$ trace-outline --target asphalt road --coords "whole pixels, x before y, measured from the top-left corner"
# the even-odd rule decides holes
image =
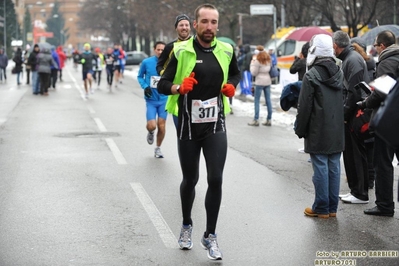
[[[51,89],[49,97],[33,95],[30,86],[24,85],[17,87],[15,77],[9,74],[8,82],[0,85],[0,266],[54,265],[314,265],[321,260],[319,265],[333,265],[331,259],[338,265],[399,265],[399,208],[393,218],[365,216],[363,210],[374,206],[374,191],[370,190],[370,203],[365,205],[340,204],[336,218],[320,219],[304,217],[303,208],[311,206],[314,196],[311,164],[307,162],[308,155],[297,152],[304,144],[294,134],[290,125],[273,121],[273,127],[249,127],[250,116],[245,116],[240,104],[235,104],[235,114],[227,117],[229,151],[224,174],[223,199],[217,229],[219,244],[225,258],[220,262],[209,261],[199,242],[205,228],[204,200],[206,189],[206,172],[203,159],[193,212],[194,228],[193,234],[194,246],[191,251],[180,251],[176,240],[180,231],[181,217],[179,190],[181,175],[176,149],[176,137],[172,119],[167,120],[167,132],[162,149],[165,159],[153,158],[154,147],[146,143],[145,116],[145,104],[142,91],[134,78],[136,67],[126,74],[122,84],[111,93],[106,89],[104,72],[101,87],[86,101],[82,96],[81,74],[68,63],[64,73],[64,81],[58,83],[56,91]],[[348,192],[345,174],[342,167],[341,192]],[[399,171],[395,166],[395,189]]]

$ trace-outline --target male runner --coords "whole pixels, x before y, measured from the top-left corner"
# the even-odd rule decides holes
[[[85,43],[84,46],[84,51],[80,56],[80,62],[82,65],[82,77],[84,82],[85,94],[85,96],[86,100],[89,96],[89,89],[92,93],[92,85],[93,65],[93,60],[96,60],[96,56],[90,51],[91,47],[89,43]]]
[[[167,97],[164,95],[157,92],[157,85],[160,78],[156,70],[157,61],[165,46],[165,42],[157,41],[154,46],[154,56],[148,58],[142,61],[138,74],[138,81],[143,89],[146,102],[147,114],[147,123],[146,127],[148,131],[147,138],[147,142],[151,145],[154,141],[154,132],[156,128],[158,128],[157,137],[157,141],[154,153],[154,157],[159,158],[164,158],[160,148],[165,135],[165,126],[167,115],[165,108]],[[158,114],[158,119],[155,118]]]
[[[117,60],[117,59],[113,53],[113,50],[110,46],[107,50],[107,52],[104,57],[104,58],[106,65],[107,80],[108,88],[111,93],[112,90],[112,85],[114,73],[114,65]]]
[[[168,111],[178,116],[178,151],[183,177],[180,190],[183,218],[181,231],[178,243],[181,249],[191,249],[193,245],[191,237],[193,225],[191,212],[195,196],[195,187],[199,178],[199,165],[201,149],[206,160],[208,188],[205,200],[206,216],[206,229],[201,240],[201,244],[207,251],[208,258],[215,260],[222,260],[222,254],[218,246],[215,230],[221,202],[222,190],[223,171],[227,152],[227,143],[225,114],[230,111],[227,97],[232,97],[235,93],[235,88],[240,79],[240,73],[234,51],[232,46],[216,39],[219,17],[216,7],[210,4],[202,4],[195,11],[195,19],[193,23],[197,35],[183,42],[174,42],[174,52],[158,84],[158,91],[171,96],[166,107]]]

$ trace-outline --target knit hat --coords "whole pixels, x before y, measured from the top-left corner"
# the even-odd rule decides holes
[[[362,39],[358,37],[355,37],[350,40],[351,42],[351,44],[356,43],[366,52],[367,50],[367,46],[363,39]]]
[[[308,51],[307,61],[307,65],[309,66],[313,64],[315,59],[318,57],[334,57],[333,42],[332,38],[330,35],[324,34],[316,34],[318,35],[314,35],[310,42],[310,47]]]
[[[178,23],[183,20],[186,20],[190,22],[190,21],[189,17],[185,14],[180,14],[182,15],[178,15],[176,18],[175,23],[175,28],[177,28]]]
[[[85,43],[84,46],[84,47],[88,46],[89,48],[90,49],[91,49],[91,45],[89,43]]]

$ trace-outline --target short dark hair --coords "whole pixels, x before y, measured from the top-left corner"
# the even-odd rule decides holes
[[[195,19],[198,23],[199,11],[204,8],[210,9],[213,9],[217,11],[217,8],[213,5],[209,3],[204,3],[206,4],[199,5],[195,10]]]
[[[350,40],[349,35],[345,32],[341,31],[337,31],[333,33],[333,42],[340,48],[345,48],[350,45]]]
[[[391,45],[396,43],[396,38],[393,32],[388,30],[386,30],[381,32],[377,35],[376,42],[378,44],[384,44],[385,48],[386,47],[392,46]]]
[[[161,44],[162,45],[166,45],[166,43],[162,41],[156,41],[154,44],[153,49],[156,49],[157,45]]]
[[[306,42],[302,47],[301,52],[305,59],[306,58],[307,58],[309,47],[310,49],[310,42]]]

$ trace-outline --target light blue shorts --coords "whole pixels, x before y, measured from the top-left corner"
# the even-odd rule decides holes
[[[146,115],[147,121],[152,120],[156,120],[157,114],[158,116],[158,117],[163,119],[166,120],[167,116],[167,112],[165,109],[166,105],[166,101],[146,101],[146,108],[147,110]]]

